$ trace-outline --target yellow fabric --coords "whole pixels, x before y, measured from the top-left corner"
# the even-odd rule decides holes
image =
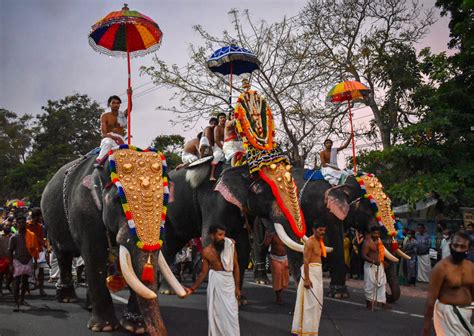
[[[39,252],[41,247],[39,243],[38,242],[36,235],[31,231],[27,229],[25,235],[25,241],[26,247],[28,251],[32,258],[37,259],[39,258]]]
[[[350,261],[350,239],[347,237],[345,237],[343,242],[344,254],[344,261],[347,267],[349,267]]]
[[[384,246],[380,238],[378,240],[378,245],[379,259],[380,263],[382,263],[384,262],[384,258],[385,250]]]

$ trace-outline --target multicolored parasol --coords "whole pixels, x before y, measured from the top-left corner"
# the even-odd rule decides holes
[[[251,73],[255,70],[259,69],[261,64],[256,55],[244,48],[234,45],[229,45],[216,50],[211,56],[207,62],[208,68],[213,72],[225,75],[229,75],[230,89],[229,104],[231,107],[232,87],[232,74],[240,75],[244,73]]]
[[[128,71],[128,105],[127,109],[128,113],[128,144],[130,144],[131,136],[131,121],[130,117],[131,109],[131,81],[130,58],[145,55],[154,52],[159,48],[163,34],[157,23],[150,18],[136,11],[130,11],[126,3],[121,10],[110,13],[93,25],[89,37],[89,43],[93,49],[101,53],[111,56],[127,57]]]
[[[6,207],[26,208],[27,208],[30,206],[30,202],[28,201],[21,200],[17,199],[11,199],[13,200],[8,200],[6,203]]]
[[[351,101],[363,100],[371,91],[368,87],[357,81],[345,81],[335,85],[329,92],[326,98],[327,102],[337,103],[348,102],[348,107],[351,132],[354,172],[355,173],[357,172],[356,167],[355,142],[354,137],[351,106]]]

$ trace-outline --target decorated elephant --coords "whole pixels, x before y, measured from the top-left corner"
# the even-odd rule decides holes
[[[334,248],[334,252],[328,255],[328,261],[331,279],[329,291],[330,296],[338,298],[344,298],[348,296],[345,283],[346,275],[346,268],[343,255],[343,231],[350,227],[357,229],[360,233],[367,233],[372,226],[379,225],[374,207],[368,199],[363,197],[366,194],[355,177],[349,177],[345,184],[336,187],[332,186],[322,178],[312,180],[309,173],[301,169],[294,169],[293,175],[300,192],[301,207],[307,221],[322,221],[327,224],[327,244]],[[259,243],[263,240],[265,230],[273,230],[273,225],[263,218],[257,220],[254,228],[254,243],[253,248],[255,263],[254,278],[257,283],[267,283],[268,279],[264,265],[267,252]],[[389,252],[386,261],[386,270],[387,280],[391,289],[391,293],[387,299],[391,302],[396,301],[400,295],[400,289],[396,269],[395,259]],[[392,245],[392,238],[385,235],[384,239],[387,251],[393,251],[403,258],[409,257]],[[311,232],[310,227],[307,232]],[[305,174],[307,179],[304,179]]]
[[[110,260],[114,258],[114,251],[118,250],[121,272],[131,291],[126,312],[120,321],[123,327],[131,332],[142,333],[146,330],[151,335],[166,335],[166,330],[160,312],[156,293],[157,289],[156,268],[160,269],[162,275],[179,295],[184,295],[185,291],[174,277],[160,251],[162,243],[166,205],[169,194],[165,159],[161,154],[150,150],[142,151],[132,146],[122,145],[119,149],[115,150],[103,167],[95,167],[96,155],[86,155],[60,168],[47,185],[42,195],[41,206],[50,241],[59,263],[60,279],[57,285],[57,299],[61,302],[73,302],[77,300],[71,274],[71,263],[74,256],[81,255],[85,262],[88,286],[88,296],[92,310],[91,316],[87,326],[94,331],[111,331],[120,326],[115,313],[110,293],[106,284]],[[118,287],[115,279],[109,286]],[[136,274],[142,274],[141,281]]]

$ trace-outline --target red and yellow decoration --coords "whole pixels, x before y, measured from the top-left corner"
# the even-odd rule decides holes
[[[275,133],[273,117],[270,108],[265,99],[254,90],[247,90],[240,95],[237,101],[237,104],[234,110],[237,128],[243,139],[245,149],[250,145],[260,150],[271,151],[274,147],[274,137]]]
[[[379,225],[385,227],[389,236],[394,237],[396,236],[397,232],[395,228],[395,216],[392,210],[390,198],[384,193],[382,185],[376,176],[372,174],[359,174],[356,178],[362,190],[365,191],[364,197],[368,199],[376,212],[376,218]]]
[[[268,167],[263,167],[259,172],[260,176],[271,188],[273,194],[277,201],[279,207],[289,222],[293,231],[298,238],[302,238],[306,232],[306,227],[303,214],[299,205],[297,188],[291,173],[292,166],[281,162],[276,164],[272,164]]]
[[[163,243],[164,229],[169,193],[166,159],[163,154],[151,148],[143,150],[131,145],[121,145],[118,149],[109,153],[109,162],[111,174],[111,181],[117,186],[124,213],[127,220],[131,236],[135,238],[137,247],[145,251],[151,252],[159,250]]]

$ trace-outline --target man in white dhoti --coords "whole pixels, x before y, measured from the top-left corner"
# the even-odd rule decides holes
[[[369,310],[373,310],[378,303],[382,305],[383,308],[390,309],[391,307],[386,304],[386,291],[385,287],[387,282],[384,270],[384,247],[380,238],[380,227],[375,226],[371,228],[370,233],[364,240],[361,255],[364,261],[364,289],[366,300],[366,305]]]
[[[204,248],[202,254],[203,263],[201,273],[192,286],[186,289],[187,296],[193,293],[201,284],[209,273],[207,292],[208,319],[209,323],[208,332],[208,336],[236,336],[240,335],[238,315],[238,301],[240,298],[240,275],[234,241],[225,237],[225,227],[221,225],[214,225],[209,228],[209,234],[212,240],[211,244]]]
[[[418,232],[415,234],[417,255],[417,282],[429,282],[429,277],[431,270],[431,261],[430,257],[429,252],[431,245],[431,240],[430,235],[426,232],[424,224],[418,224],[417,229]]]
[[[223,150],[224,134],[226,119],[226,113],[219,113],[218,118],[218,123],[214,130],[214,138],[213,155],[213,159],[211,163],[211,168],[210,181],[216,181],[215,172],[217,165],[221,162],[225,161],[225,158]]]
[[[423,328],[423,336],[430,336],[431,320],[433,320],[436,335],[446,335],[467,336],[474,335],[474,326],[470,323],[473,307],[472,303],[474,300],[474,264],[466,259],[469,247],[472,243],[466,233],[457,231],[454,235],[450,244],[450,251],[451,255],[439,261],[433,269],[430,277],[427,302]]]
[[[321,172],[323,176],[330,184],[334,185],[343,184],[347,178],[351,173],[347,171],[339,169],[337,161],[337,153],[342,150],[346,148],[350,142],[350,137],[341,147],[337,148],[332,148],[333,144],[332,140],[328,139],[324,140],[324,145],[325,149],[320,152]]]
[[[99,165],[102,165],[105,158],[109,151],[121,144],[125,144],[125,135],[127,124],[127,112],[118,110],[120,109],[121,101],[120,97],[114,95],[108,98],[108,105],[112,111],[103,113],[100,118],[100,124],[102,140],[101,141],[99,154],[96,160]]]
[[[236,123],[233,112],[232,114],[231,112],[230,119],[231,120],[227,120],[225,126],[223,147],[222,147],[225,157],[226,161],[230,161],[231,166],[235,166],[235,164],[242,156],[246,152],[244,151],[243,142],[239,138],[236,129]]]
[[[178,170],[184,167],[186,167],[193,162],[199,159],[200,151],[199,152],[200,145],[200,141],[202,138],[203,132],[199,132],[196,138],[193,139],[189,141],[184,144],[181,156],[182,164],[178,165],[175,169]]]
[[[323,237],[327,228],[321,222],[313,227],[313,235],[306,241],[304,249],[304,263],[301,270],[302,277],[299,282],[297,293],[297,297],[291,331],[291,335],[317,335],[318,333],[323,301],[323,288],[322,267],[321,256],[326,257],[326,249],[323,242]]]

